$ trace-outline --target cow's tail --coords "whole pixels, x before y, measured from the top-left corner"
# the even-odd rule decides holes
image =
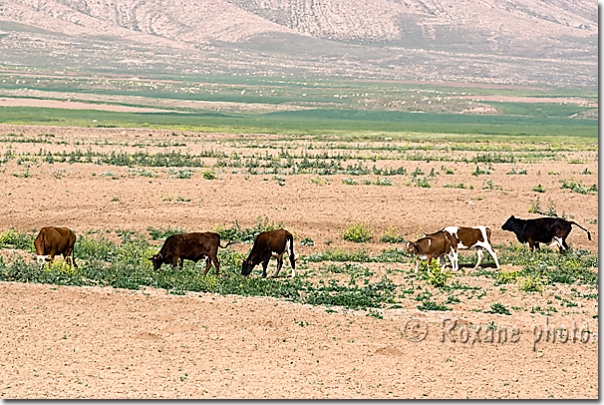
[[[573,221],[568,221],[573,225],[575,225],[586,232],[588,237],[588,240],[592,241],[591,237],[591,235],[589,231],[590,230],[588,230],[577,223]]]
[[[220,245],[220,242],[219,245],[222,249],[223,247],[223,249],[228,247],[229,245],[237,243],[237,241],[230,241],[228,242],[227,242],[225,246]]]
[[[294,240],[292,235],[290,234],[291,235],[287,235],[286,240],[287,253],[290,258],[293,258],[294,262],[297,258],[294,252]]]

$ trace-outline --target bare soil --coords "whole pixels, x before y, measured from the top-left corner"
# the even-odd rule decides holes
[[[451,312],[419,311],[413,305],[384,311],[382,320],[366,316],[366,312],[306,306],[273,299],[189,293],[184,296],[169,295],[163,290],[126,291],[109,288],[82,288],[0,282],[0,396],[4,398],[520,398],[598,398],[598,388],[597,301],[576,299],[578,310],[545,316],[526,310],[507,316],[474,311],[471,304],[458,305]],[[14,159],[0,166],[2,232],[12,227],[25,232],[49,225],[71,227],[78,234],[98,230],[182,227],[189,231],[205,231],[237,221],[244,228],[265,217],[284,224],[297,238],[312,237],[315,247],[295,245],[298,255],[338,247],[358,249],[360,245],[343,241],[340,233],[351,220],[369,223],[375,239],[364,246],[373,253],[394,245],[379,242],[379,235],[391,225],[408,240],[450,225],[489,225],[494,245],[516,243],[514,235],[499,228],[511,214],[524,218],[540,216],[527,211],[539,196],[542,210],[550,205],[591,231],[592,241],[576,227],[568,238],[575,248],[598,251],[598,194],[577,194],[560,188],[562,180],[577,179],[585,185],[598,184],[597,152],[559,152],[554,160],[544,158],[533,163],[493,164],[491,174],[472,176],[477,164],[459,162],[376,160],[377,167],[406,167],[407,176],[391,176],[392,186],[362,185],[361,179],[375,180],[376,175],[354,176],[359,185],[345,185],[341,180],[352,176],[284,175],[285,185],[281,187],[272,175],[249,175],[244,168],[214,168],[218,178],[207,181],[198,167],[188,179],[179,178],[167,168],[144,168],[154,173],[147,178],[125,167],[79,163],[19,163]],[[156,130],[17,127],[0,124],[0,151],[3,156],[10,147],[17,154],[45,150],[146,151],[150,152],[220,150],[230,154],[266,153],[240,141],[254,137],[257,146],[271,142],[276,150],[286,144],[272,136],[240,136],[228,134],[187,134]],[[554,294],[570,295],[569,287],[557,286],[543,294],[489,292],[506,306],[542,306]],[[566,342],[533,342],[539,330],[574,327],[594,332],[586,343],[571,338]],[[409,185],[409,173],[416,169],[438,172],[428,189]],[[484,342],[490,322],[510,334],[504,343]],[[11,133],[25,138],[53,134],[52,143],[8,142]],[[419,320],[429,331],[425,340],[415,342],[411,320]],[[446,333],[445,318],[460,321],[454,333]],[[477,152],[445,151],[437,153],[470,157]],[[519,331],[517,342],[511,342],[512,327]],[[249,245],[234,245],[233,250],[248,251]],[[302,140],[291,149],[306,150]],[[463,183],[464,189],[442,186]],[[539,183],[547,192],[532,191]],[[216,159],[203,159],[210,168]],[[166,148],[162,143],[185,145]],[[455,171],[447,176],[442,166]],[[506,174],[525,169],[527,174]],[[473,339],[480,324],[479,341]]]

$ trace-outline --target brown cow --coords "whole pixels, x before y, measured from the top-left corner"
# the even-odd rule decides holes
[[[218,247],[225,248],[235,242],[231,241],[224,246],[220,245],[220,237],[217,233],[209,232],[194,232],[190,233],[175,234],[168,237],[161,248],[159,253],[149,259],[153,262],[154,270],[158,270],[164,263],[172,264],[173,268],[175,268],[180,258],[180,268],[182,269],[184,260],[190,260],[195,263],[205,257],[206,267],[204,275],[207,275],[213,261],[216,272],[218,276],[220,265],[217,256]]]
[[[455,252],[457,247],[456,241],[448,232],[440,231],[424,237],[414,242],[407,242],[407,253],[411,255],[417,255],[415,270],[416,274],[418,272],[419,262],[421,260],[428,260],[428,272],[433,258],[439,258],[442,264],[442,269],[444,270],[446,264],[444,258],[445,254],[449,256],[450,262],[452,256]]]
[[[261,233],[256,237],[251,251],[248,257],[242,264],[242,276],[248,276],[257,264],[262,263],[263,270],[262,277],[267,277],[266,271],[270,258],[274,256],[277,260],[277,268],[272,277],[277,277],[283,264],[283,254],[287,252],[292,269],[292,273],[291,277],[295,277],[295,256],[293,247],[294,243],[293,237],[291,233],[284,229],[280,229]]]
[[[62,227],[45,227],[41,229],[34,242],[37,259],[41,266],[40,267],[44,266],[46,260],[48,260],[52,265],[55,255],[62,254],[65,261],[76,267],[74,252],[74,247],[76,240],[76,236],[73,231],[68,228]]]

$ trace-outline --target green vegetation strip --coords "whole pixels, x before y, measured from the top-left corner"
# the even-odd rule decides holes
[[[263,114],[237,113],[193,110],[170,113],[134,113],[82,110],[18,107],[0,107],[0,122],[13,124],[97,127],[140,127],[203,131],[215,131],[233,133],[290,133],[311,135],[334,131],[359,133],[363,131],[395,133],[405,132],[449,134],[450,136],[470,134],[518,136],[552,136],[597,138],[598,120],[588,120],[560,117],[540,117],[525,115],[502,115],[488,116],[461,114],[416,113],[406,112],[321,109],[279,112]]]
[[[10,281],[80,286],[89,285],[134,289],[145,287],[162,288],[173,294],[183,294],[188,291],[253,296],[266,296],[315,305],[342,306],[353,309],[383,308],[391,304],[398,304],[397,298],[409,298],[419,302],[418,309],[445,311],[460,302],[459,295],[454,295],[455,291],[478,293],[482,287],[461,285],[458,280],[450,280],[454,275],[449,270],[441,271],[438,261],[433,262],[430,275],[422,262],[419,280],[412,271],[397,270],[411,285],[397,285],[386,275],[372,282],[370,278],[376,273],[357,263],[409,263],[415,259],[398,249],[386,249],[376,256],[363,249],[353,250],[335,249],[300,257],[298,261],[298,274],[295,278],[261,279],[258,268],[252,277],[240,276],[241,264],[246,255],[227,249],[220,249],[221,275],[217,277],[212,268],[207,277],[203,275],[202,266],[186,261],[183,271],[165,265],[155,272],[149,259],[160,247],[151,241],[160,241],[172,234],[185,231],[181,229],[162,230],[150,227],[146,236],[132,231],[115,231],[122,241],[115,243],[102,236],[83,235],[78,238],[75,248],[77,268],[69,266],[60,259],[42,268],[34,261],[26,261],[18,255],[0,255],[0,281]],[[570,250],[565,256],[549,250],[533,253],[523,246],[499,247],[500,263],[523,266],[521,270],[509,272],[481,270],[471,274],[494,279],[494,285],[517,284],[519,289],[529,293],[542,291],[545,286],[559,283],[598,286],[598,257],[585,250]],[[230,227],[219,226],[216,230],[223,240],[233,240],[250,244],[259,232],[283,226],[264,218],[251,228],[242,228],[236,223]],[[0,248],[21,250],[33,254],[35,233],[20,233],[12,229],[0,234]],[[509,309],[494,304],[491,309],[494,313],[507,313]],[[328,262],[318,269],[309,270],[308,263]],[[434,301],[435,292],[448,298],[439,304]],[[333,278],[350,275],[348,283]],[[476,297],[480,299],[487,294],[484,290]],[[372,316],[380,317],[378,313],[370,312]],[[473,261],[474,257],[468,257],[466,261]],[[417,282],[425,283],[423,289]]]

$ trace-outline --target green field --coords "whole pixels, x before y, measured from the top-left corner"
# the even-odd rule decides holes
[[[368,132],[395,134],[413,133],[463,135],[560,137],[597,139],[598,130],[597,91],[593,89],[563,89],[447,87],[435,84],[417,84],[350,81],[326,79],[322,80],[254,78],[231,76],[160,75],[138,76],[115,73],[103,76],[96,72],[44,72],[22,69],[0,74],[0,97],[33,98],[52,100],[66,100],[130,106],[159,108],[172,111],[164,113],[129,113],[21,107],[0,107],[0,123],[96,127],[142,127],[209,132],[305,134],[316,135],[331,133],[346,135]],[[464,97],[494,96],[506,97],[559,98],[560,102],[548,103],[473,101]],[[225,103],[209,110],[205,107],[194,107],[186,102]],[[475,106],[490,108],[497,112],[484,115],[470,113]],[[581,98],[582,104],[566,102],[570,98]]]
[[[243,133],[264,133],[275,134],[282,133],[309,134],[313,135],[332,132],[361,132],[366,131],[392,133],[417,133],[490,135],[568,137],[579,137],[597,139],[598,120],[585,120],[557,117],[537,117],[529,115],[478,116],[470,115],[425,113],[425,114],[383,111],[334,110],[313,110],[252,114],[200,111],[165,113],[124,113],[88,110],[76,110],[20,107],[0,107],[0,123],[31,125],[99,127],[144,127],[209,132],[213,131]]]

